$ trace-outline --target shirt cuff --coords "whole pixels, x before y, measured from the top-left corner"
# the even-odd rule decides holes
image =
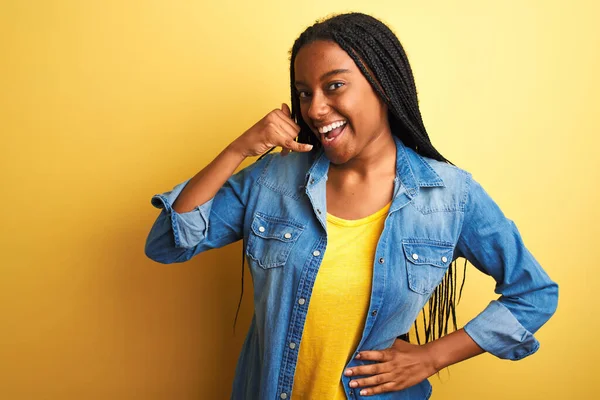
[[[466,324],[464,327],[465,332],[484,350],[502,359],[519,360],[536,352],[539,347],[539,343],[532,333],[522,326],[514,316],[500,301],[494,300],[477,316]]]
[[[188,180],[174,187],[173,190],[160,194],[154,195],[151,200],[151,204],[158,209],[162,209],[168,214],[170,214],[172,229],[176,248],[192,248],[202,241],[206,236],[209,223],[209,216],[213,200],[212,199],[188,212],[182,213],[178,213],[172,209],[172,205],[183,189],[189,181]]]

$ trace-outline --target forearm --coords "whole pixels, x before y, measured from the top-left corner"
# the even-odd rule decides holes
[[[465,360],[485,352],[482,348],[478,346],[476,342],[461,328],[460,329],[424,345],[428,351],[437,371],[451,365]]]
[[[178,213],[183,213],[191,211],[197,206],[205,203],[216,195],[219,190],[233,174],[245,158],[242,152],[237,149],[233,143],[226,148],[208,165],[194,176],[188,183],[174,202],[172,208]]]

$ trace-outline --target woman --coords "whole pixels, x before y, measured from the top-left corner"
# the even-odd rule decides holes
[[[396,36],[380,21],[364,14],[349,13],[318,22],[301,34],[293,46],[290,63],[292,106],[273,110],[229,145],[210,164],[191,179],[152,199],[152,204],[162,210],[147,239],[146,255],[161,263],[183,262],[203,251],[243,239],[254,286],[254,315],[239,359],[232,394],[233,399],[340,399],[374,395],[383,399],[428,399],[432,390],[427,378],[445,367],[487,351],[500,358],[518,360],[537,351],[539,344],[533,335],[556,310],[558,288],[523,244],[518,230],[469,173],[452,165],[431,144],[419,112],[416,90],[408,60]],[[435,310],[447,322],[452,312],[456,285],[450,264],[460,256],[497,281],[496,292],[501,295],[463,328],[421,345],[402,340],[433,293],[442,294],[449,306]],[[235,170],[245,158],[264,154],[280,145],[281,154],[270,153],[233,176]]]

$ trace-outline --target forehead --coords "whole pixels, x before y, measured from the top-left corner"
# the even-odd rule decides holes
[[[294,67],[296,78],[303,81],[317,79],[323,74],[332,70],[339,69],[347,69],[353,71],[358,71],[356,65],[350,56],[340,47],[336,43],[329,41],[315,41],[304,46],[299,50],[294,63]]]

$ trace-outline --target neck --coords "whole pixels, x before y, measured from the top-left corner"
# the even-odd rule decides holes
[[[336,173],[354,177],[360,179],[368,179],[369,177],[378,176],[391,173],[395,176],[396,152],[396,145],[393,137],[390,131],[386,130],[379,135],[374,139],[356,156],[347,162],[339,165],[330,164],[330,171]]]

